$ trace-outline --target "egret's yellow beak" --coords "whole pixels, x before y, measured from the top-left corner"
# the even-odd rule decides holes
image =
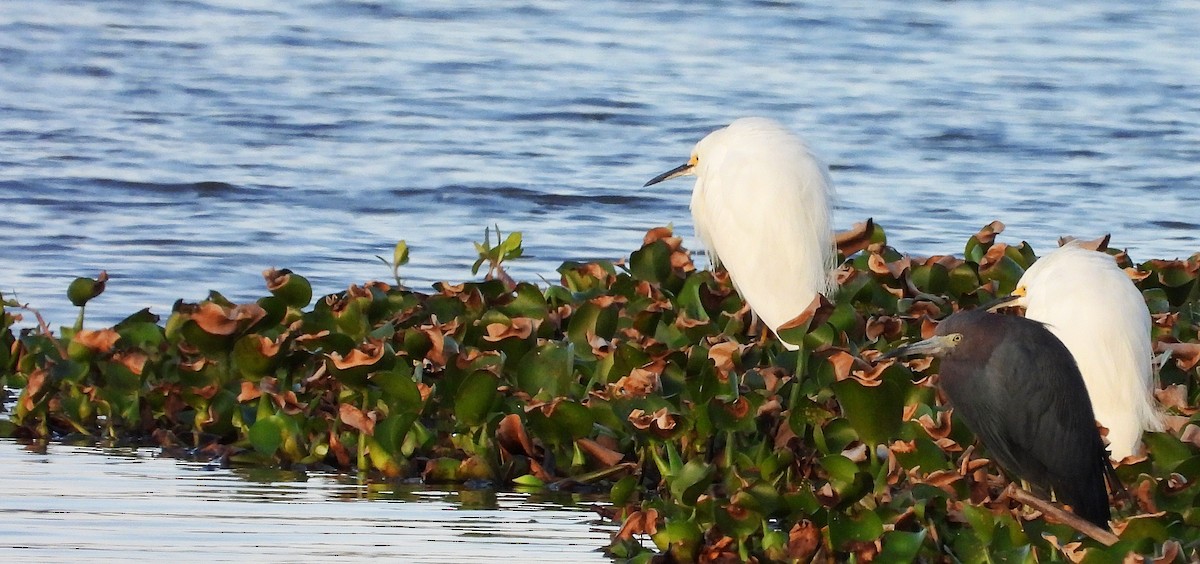
[[[676,177],[689,175],[693,173],[693,170],[697,162],[697,158],[693,155],[687,163],[665,172],[649,180],[643,187],[647,187]]]
[[[1026,295],[1026,289],[1023,285],[1013,291],[1010,295],[999,298],[981,306],[991,313],[998,309],[1005,307],[1020,305],[1019,301],[1023,299]]]

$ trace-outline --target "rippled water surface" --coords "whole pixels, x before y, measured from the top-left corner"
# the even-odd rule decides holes
[[[834,220],[842,227],[874,216],[898,248],[915,253],[958,252],[969,235],[994,218],[1009,224],[1003,237],[1045,250],[1062,234],[1092,237],[1108,232],[1138,260],[1187,256],[1199,250],[1197,194],[1200,184],[1200,3],[1184,0],[1132,3],[1115,0],[1058,4],[999,1],[944,2],[708,3],[664,1],[416,3],[321,0],[2,1],[0,14],[0,293],[38,306],[55,325],[75,318],[63,294],[72,277],[109,270],[109,290],[89,306],[90,324],[111,323],[145,306],[165,315],[175,298],[200,299],[212,288],[240,301],[263,295],[259,271],[275,265],[307,275],[322,294],[390,274],[377,259],[403,238],[412,246],[412,263],[402,271],[411,286],[471,278],[472,244],[489,224],[524,232],[528,259],[511,265],[517,279],[552,278],[562,260],[621,257],[637,247],[646,228],[671,222],[692,242],[687,181],[640,188],[645,180],[680,163],[703,134],[745,114],[772,116],[804,134],[832,166],[840,197]],[[529,551],[568,561],[595,559],[610,533],[585,509],[513,495],[370,490],[331,476],[270,476],[156,458],[146,453],[56,446],[43,455],[0,440],[0,547],[26,560],[218,560],[222,559],[303,560],[333,555],[406,561],[526,560]]]
[[[1109,1],[1047,5],[996,1],[831,3],[741,2],[716,7],[694,2],[397,3],[336,0],[283,2],[233,0],[70,2],[6,0],[0,8],[0,289],[43,309],[55,323],[74,318],[62,293],[72,277],[108,269],[111,289],[91,308],[94,320],[111,322],[147,305],[164,314],[176,298],[200,299],[212,288],[240,300],[263,294],[259,271],[274,265],[300,271],[324,293],[390,274],[378,260],[399,239],[410,241],[413,262],[402,274],[417,288],[439,279],[465,280],[485,225],[524,232],[529,259],[512,266],[517,279],[552,278],[563,259],[620,258],[636,247],[647,227],[672,223],[691,241],[686,180],[641,189],[643,181],[685,159],[693,143],[708,131],[743,115],[771,115],[803,133],[831,164],[841,199],[834,218],[843,228],[870,215],[886,226],[893,244],[913,253],[954,252],[982,225],[996,218],[1009,224],[1008,238],[1048,249],[1060,233],[1091,237],[1108,232],[1138,260],[1186,256],[1200,249],[1195,209],[1200,180],[1200,63],[1194,45],[1200,34],[1200,4],[1186,0],[1145,3]]]
[[[259,469],[224,469],[205,464],[155,457],[156,449],[105,448],[51,445],[44,453],[5,439],[0,444],[0,559],[9,562],[119,561],[174,562],[305,562],[326,561],[427,562],[609,562],[598,549],[607,545],[615,526],[601,523],[589,500],[564,495],[551,497],[481,491],[442,491],[385,484],[361,485],[344,476]]]

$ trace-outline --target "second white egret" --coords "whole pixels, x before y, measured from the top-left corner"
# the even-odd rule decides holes
[[[827,165],[815,155],[807,143],[774,120],[748,116],[710,133],[696,144],[687,162],[648,181],[646,187],[678,176],[696,176],[690,204],[696,232],[714,264],[726,267],[734,286],[755,314],[774,332],[803,312],[819,294],[827,294],[836,286],[832,274],[836,258],[830,208],[833,193]],[[797,345],[781,340],[786,348],[796,350]]]
[[[1034,262],[1018,282],[1011,305],[1025,306],[1027,318],[1041,322],[1066,345],[1074,358],[1084,379],[1096,419],[1107,429],[1111,457],[1118,461],[1137,452],[1143,430],[1162,431],[1164,426],[1152,396],[1155,385],[1150,334],[1152,321],[1145,301],[1129,277],[1108,254],[1090,250],[1069,243]]]

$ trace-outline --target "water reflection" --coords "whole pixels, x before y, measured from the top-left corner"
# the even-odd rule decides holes
[[[94,559],[132,561],[295,561],[326,557],[354,560],[382,558],[410,562],[492,562],[501,560],[608,561],[598,549],[606,545],[615,527],[601,521],[590,506],[605,501],[595,497],[564,494],[529,494],[463,489],[439,489],[388,483],[358,483],[352,476],[260,468],[221,468],[208,463],[159,458],[156,449],[112,448],[55,444],[36,446],[0,439],[0,492],[0,531],[0,549],[8,557],[39,562]]]

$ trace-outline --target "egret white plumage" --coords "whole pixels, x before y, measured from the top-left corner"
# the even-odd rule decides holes
[[[714,265],[725,266],[737,291],[751,308],[773,332],[802,313],[819,294],[828,294],[835,286],[832,275],[836,257],[830,214],[832,187],[827,166],[817,157],[806,142],[775,121],[765,118],[752,117],[738,119],[728,126],[710,133],[695,145],[688,162],[648,181],[645,186],[680,176],[696,176],[690,206],[696,231]],[[781,340],[786,348],[795,350],[798,346]]]
[[[1068,244],[1035,261],[1018,282],[1011,305],[1024,306],[1027,318],[1041,322],[1066,345],[1074,358],[1085,382],[1096,419],[1107,429],[1111,457],[1120,460],[1137,452],[1143,430],[1162,431],[1163,423],[1155,405],[1153,391],[1155,386],[1150,335],[1152,321],[1144,299],[1131,280],[1110,255]]]

